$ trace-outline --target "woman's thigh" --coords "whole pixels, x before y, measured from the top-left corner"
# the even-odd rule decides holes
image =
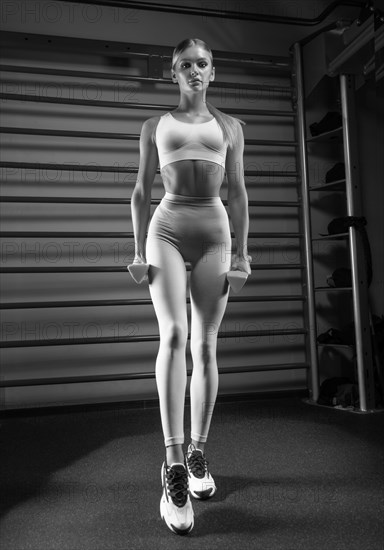
[[[206,240],[207,245],[202,248],[202,254],[192,264],[190,280],[191,308],[191,340],[207,342],[212,336],[215,341],[228,300],[229,288],[226,276],[230,268],[231,256],[231,238],[228,219],[224,208],[214,209],[212,218],[215,222],[215,233],[211,232],[207,233]],[[216,235],[213,240],[212,235]]]
[[[201,259],[192,268],[190,280],[191,308],[191,342],[207,343],[216,340],[220,324],[224,315],[228,299],[229,287],[226,276],[230,266],[228,261],[223,262],[211,255],[205,260]]]
[[[155,237],[149,236],[147,240],[146,251],[146,259],[150,266],[148,275],[150,292],[155,311],[159,324],[159,328],[160,334],[175,326],[187,333],[188,328],[186,304],[187,284],[187,276],[185,263],[179,251],[171,244]]]

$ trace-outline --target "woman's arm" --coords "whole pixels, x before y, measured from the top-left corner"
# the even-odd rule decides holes
[[[236,243],[236,252],[235,257],[232,263],[232,267],[236,267],[250,274],[251,270],[249,264],[251,258],[248,254],[248,248],[247,244],[249,225],[248,202],[248,197],[245,185],[244,176],[243,156],[244,150],[244,138],[242,129],[240,123],[237,124],[237,141],[236,145],[232,150],[228,147],[226,159],[226,169],[228,185],[228,195],[227,193],[229,213],[235,233]]]
[[[158,165],[158,155],[156,146],[152,139],[153,131],[158,122],[159,117],[152,117],[144,122],[142,128],[140,138],[140,155],[139,166],[136,184],[131,197],[131,213],[133,226],[135,245],[135,261],[140,261],[146,263],[145,252],[145,241],[150,214],[151,194],[151,190]]]

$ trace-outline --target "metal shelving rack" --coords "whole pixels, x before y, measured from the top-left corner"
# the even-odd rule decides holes
[[[374,35],[372,18],[364,24],[361,34],[333,59],[327,68],[323,42],[320,47],[321,62],[313,61],[313,66],[318,67],[318,83],[327,75],[338,79],[341,101],[342,127],[309,139],[306,133],[306,83],[303,56],[304,43],[309,43],[308,38],[293,45],[291,49],[293,61],[293,82],[295,93],[295,107],[297,112],[296,127],[298,143],[298,164],[301,177],[301,188],[304,211],[303,219],[304,241],[304,252],[307,264],[306,286],[308,326],[309,330],[308,339],[309,353],[311,361],[311,381],[312,385],[310,399],[306,401],[315,405],[319,396],[319,366],[317,336],[317,319],[316,296],[319,291],[352,291],[353,315],[355,327],[355,349],[359,395],[359,409],[355,408],[352,412],[375,412],[375,386],[368,289],[367,285],[364,253],[361,240],[355,227],[350,227],[348,233],[324,237],[320,239],[331,239],[343,237],[348,239],[350,260],[352,275],[352,287],[335,289],[315,286],[314,269],[313,240],[311,217],[311,191],[340,191],[345,193],[347,216],[362,216],[362,193],[359,172],[359,158],[355,102],[355,91],[359,84],[356,69],[361,61],[361,48],[366,50],[370,39],[372,47]],[[329,141],[338,137],[342,140],[345,166],[345,179],[322,185],[310,185],[308,170],[308,153],[307,146],[309,142]],[[356,42],[361,42],[361,47],[356,48]],[[352,58],[360,54],[359,61]],[[314,75],[312,71],[311,77],[313,86]]]

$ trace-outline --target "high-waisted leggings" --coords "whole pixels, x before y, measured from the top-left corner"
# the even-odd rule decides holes
[[[231,261],[231,237],[228,215],[220,197],[187,197],[166,192],[151,219],[148,230],[146,246],[146,259],[150,265],[148,277],[150,293],[159,325],[160,343],[156,363],[156,381],[159,397],[161,419],[165,446],[184,443],[184,410],[187,379],[186,364],[186,347],[188,335],[187,305],[186,301],[188,284],[185,262],[191,262],[191,270],[189,282],[191,316],[190,347],[193,365],[190,387],[191,415],[191,439],[200,442],[206,442],[218,388],[218,375],[216,353],[218,332],[227,304],[229,288],[226,277]]]

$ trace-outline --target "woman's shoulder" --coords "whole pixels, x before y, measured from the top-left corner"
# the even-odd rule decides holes
[[[157,127],[158,124],[161,118],[161,115],[157,115],[149,118],[144,121],[142,125],[141,135],[145,137],[150,140],[153,144],[156,144],[156,139],[155,135]]]
[[[218,116],[228,123],[234,128],[240,129],[241,125],[245,125],[245,122],[238,118],[225,113],[219,109],[215,107],[213,111],[213,113],[217,119],[219,117]]]
[[[147,119],[143,122],[143,127],[145,126],[146,128],[150,130],[156,127],[161,117],[161,115],[156,115],[158,116],[154,116]]]
[[[236,117],[230,116],[232,115],[227,115],[230,119],[233,125],[238,129],[240,129],[242,125],[243,125],[247,124],[242,120]]]
[[[157,126],[161,119],[165,117],[170,115],[170,112],[167,112],[161,115],[157,115],[149,118],[144,121],[142,126],[143,130],[150,131],[148,132],[153,132],[156,130]]]

